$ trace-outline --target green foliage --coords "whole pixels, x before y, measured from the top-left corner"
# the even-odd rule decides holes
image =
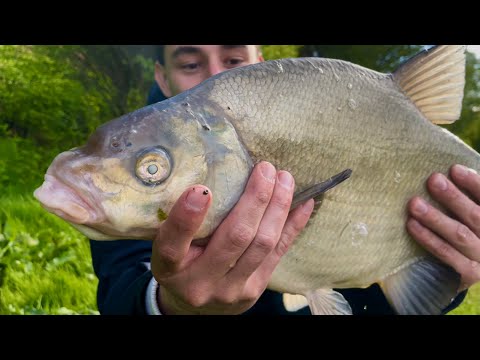
[[[31,197],[18,195],[9,197],[0,197],[0,314],[98,314],[96,303],[96,288],[98,281],[94,275],[91,262],[89,245],[87,239],[72,227],[57,217],[48,213]]]
[[[329,58],[339,59],[349,61],[374,70],[384,72],[392,72],[401,64],[422,50],[431,46],[419,45],[304,45],[300,47],[300,56],[321,56]],[[467,64],[471,65],[478,62],[475,58],[474,54],[467,52]],[[470,67],[467,71],[466,79],[472,79],[473,71]]]
[[[103,98],[98,94],[108,94],[109,83],[102,75],[89,72],[85,75],[90,79],[98,75],[98,87],[90,86],[79,81],[76,67],[72,58],[80,54],[78,47],[0,46],[0,125],[8,140],[2,144],[1,160],[9,171],[2,174],[2,187],[15,186],[20,181],[20,186],[27,184],[31,186],[41,181],[43,167],[38,170],[38,164],[47,163],[60,151],[75,147],[95,128],[113,115],[109,107],[108,99]]]
[[[466,297],[460,306],[455,309],[448,314],[451,315],[480,315],[480,284],[476,284],[469,289]]]
[[[2,189],[0,199],[0,314],[98,314],[96,303],[96,289],[98,281],[93,272],[88,241],[83,235],[59,218],[46,212],[32,197],[32,191],[42,183],[44,174],[54,157],[60,152],[82,144],[99,125],[116,117],[145,105],[147,93],[153,78],[153,63],[140,56],[126,56],[121,47],[109,46],[12,46],[2,45],[0,49],[0,185]]]
[[[41,184],[48,166],[58,153],[84,143],[88,136],[101,124],[145,105],[147,94],[153,78],[153,63],[139,55],[129,56],[118,46],[12,46],[2,45],[0,49],[0,185],[2,189],[0,200],[0,314],[98,314],[96,303],[96,288],[98,281],[93,272],[88,241],[83,235],[59,218],[45,211],[32,196],[33,190]]]
[[[262,45],[262,53],[265,60],[271,60],[283,58],[291,58],[298,57],[300,50],[303,47],[300,45]]]
[[[396,69],[401,63],[417,53],[421,50],[422,46],[416,45],[306,45],[301,50],[301,56],[311,56],[315,54],[318,56],[348,61],[365,67],[374,70],[382,72],[390,72]]]
[[[145,105],[149,89],[152,84],[154,77],[154,63],[152,60],[140,55],[136,55],[132,57],[131,56],[129,64],[135,69],[135,72],[139,75],[136,77],[137,81],[131,84],[127,92],[126,103],[126,113],[133,111]]]
[[[135,109],[144,106],[147,92],[153,76],[153,63],[149,65],[145,59],[139,56],[131,58],[124,53],[121,47],[109,46],[23,46],[1,45],[0,50],[0,138],[4,138],[0,146],[0,185],[6,191],[29,191],[41,183],[45,169],[53,158],[59,153],[84,143],[88,136],[101,124]]]
[[[87,72],[89,78],[97,76],[99,88],[89,87],[83,84],[76,79],[78,75],[69,55],[79,54],[77,47],[71,47],[67,53],[66,48],[58,47],[11,46],[0,46],[0,93],[1,115],[0,124],[8,126],[8,131],[14,136],[32,139],[35,144],[41,146],[52,146],[59,142],[64,146],[79,142],[89,132],[112,115],[107,102],[98,95],[108,93],[109,82],[99,74]]]
[[[464,140],[468,144],[480,152],[480,64],[473,54],[467,52],[466,80],[465,90],[461,118],[453,124],[444,126],[445,128],[454,133]]]
[[[41,185],[45,173],[51,161],[57,152],[50,153],[47,149],[43,151],[31,140],[19,137],[8,138],[0,139],[0,183],[3,190],[1,194],[32,193],[34,188]]]

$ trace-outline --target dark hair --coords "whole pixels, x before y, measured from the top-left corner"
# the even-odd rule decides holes
[[[158,45],[157,44],[155,54],[156,52],[156,59],[161,65],[165,65],[164,49],[164,45]],[[261,45],[256,45],[257,50],[259,54],[262,54],[262,50]]]
[[[157,45],[156,48],[156,59],[161,65],[165,65],[164,49],[164,45]]]

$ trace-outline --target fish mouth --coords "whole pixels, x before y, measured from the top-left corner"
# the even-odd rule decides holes
[[[93,206],[92,206],[71,187],[62,182],[54,176],[46,174],[44,183],[34,191],[34,196],[46,210],[59,216],[67,221],[77,224],[84,224],[98,222],[100,216]]]

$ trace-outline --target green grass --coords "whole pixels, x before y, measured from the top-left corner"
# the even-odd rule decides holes
[[[45,211],[32,196],[12,196],[0,197],[0,314],[98,314],[96,303],[96,289],[98,281],[93,272],[88,240],[71,226],[55,216]]]
[[[448,314],[453,315],[480,315],[480,284],[476,284],[469,289],[467,296],[460,306]]]

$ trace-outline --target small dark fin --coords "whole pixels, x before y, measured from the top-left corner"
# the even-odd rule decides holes
[[[323,182],[314,185],[306,189],[301,192],[294,195],[291,206],[290,210],[294,209],[301,204],[322,194],[349,178],[353,170],[347,169]]]
[[[435,124],[451,124],[460,118],[465,84],[466,45],[441,45],[421,52],[400,66],[392,75],[405,93],[428,120]]]
[[[352,315],[352,310],[349,304],[345,299],[342,294],[331,289],[320,289],[314,291],[308,292],[306,295],[310,309],[313,315]]]
[[[396,313],[403,315],[440,315],[444,309],[448,306],[455,297],[459,288],[461,279],[460,275],[448,266],[433,258],[428,257],[414,263],[394,274],[388,277],[383,281],[379,283],[386,297],[394,309]]]

